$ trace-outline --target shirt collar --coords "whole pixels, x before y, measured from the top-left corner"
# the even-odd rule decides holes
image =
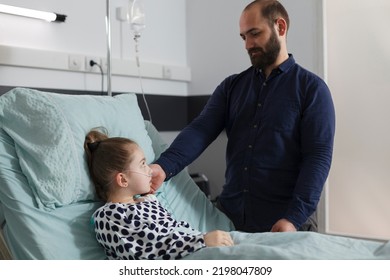
[[[278,69],[283,72],[287,72],[295,63],[295,60],[292,54],[289,54],[289,58],[280,65],[279,65]]]
[[[286,60],[276,68],[272,71],[274,72],[277,71],[282,72],[286,72],[295,64],[295,60],[293,56],[293,54],[289,54],[289,58]],[[256,67],[255,72],[257,75],[263,72],[262,71],[262,70],[257,68]]]

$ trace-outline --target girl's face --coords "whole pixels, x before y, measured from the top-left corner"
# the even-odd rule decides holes
[[[133,152],[133,159],[129,166],[129,168],[122,173],[127,174],[129,181],[129,187],[134,194],[139,194],[150,193],[152,169],[146,164],[146,160],[144,154],[140,148],[136,148]]]

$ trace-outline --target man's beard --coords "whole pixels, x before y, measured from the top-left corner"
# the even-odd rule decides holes
[[[281,47],[279,42],[277,39],[276,33],[273,29],[271,36],[264,49],[260,47],[257,48],[257,47],[249,49],[248,52],[252,65],[256,68],[263,70],[267,67],[270,66],[275,63],[276,60],[280,52]],[[255,56],[251,56],[253,55],[251,54],[256,52],[260,53]]]

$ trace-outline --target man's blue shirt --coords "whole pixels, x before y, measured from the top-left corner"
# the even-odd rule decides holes
[[[251,67],[241,73],[228,77],[218,86],[200,115],[180,133],[167,151],[156,161],[164,170],[169,178],[176,174],[198,157],[215,138],[225,129],[228,139],[226,154],[227,169],[225,175],[226,182],[219,198],[220,204],[237,229],[250,232],[261,231],[269,231],[275,222],[282,218],[289,219],[298,229],[316,209],[325,182],[331,165],[335,127],[335,114],[330,91],[322,79],[295,63],[294,57],[290,55],[289,59],[272,72],[266,80],[263,73]]]

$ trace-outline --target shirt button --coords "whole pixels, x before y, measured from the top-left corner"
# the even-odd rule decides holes
[[[260,103],[258,103],[257,106],[260,107],[263,105]]]
[[[264,81],[263,86],[267,86],[267,83],[265,82]]]
[[[253,124],[253,128],[257,128],[257,127],[256,123],[254,126]]]
[[[248,145],[248,148],[251,149],[252,149],[253,146],[252,145]]]
[[[244,171],[247,171],[248,169],[248,167],[244,167]]]

